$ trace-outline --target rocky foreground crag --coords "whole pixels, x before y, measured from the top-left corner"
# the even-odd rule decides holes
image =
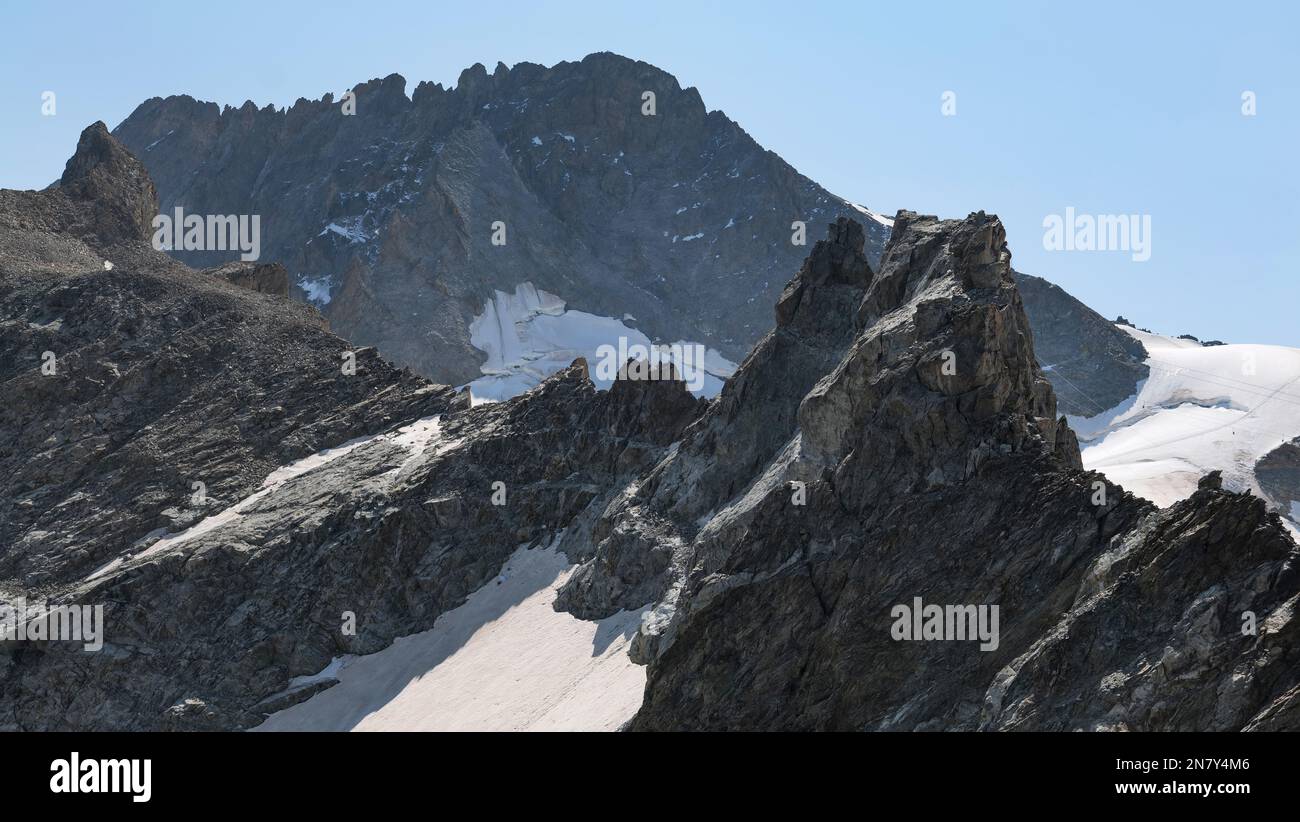
[[[804,396],[760,464],[747,455],[739,472],[718,474],[709,443],[744,438],[747,426],[732,421],[748,377],[783,369],[761,353],[788,331],[780,305],[777,326],[674,453],[645,478],[599,530],[613,534],[574,596],[607,591],[620,546],[634,541],[646,522],[677,540],[660,582],[660,605],[635,648],[650,668],[645,700],[632,729],[1091,730],[1281,729],[1297,727],[1297,547],[1260,498],[1224,492],[1211,476],[1193,498],[1161,511],[1080,468],[1078,447],[1038,366],[1000,222],[981,213],[953,222],[900,212],[878,273],[868,271],[852,228],[838,225],[787,290],[783,305],[852,283],[861,292],[853,312],[822,313],[812,336],[853,340]],[[988,651],[972,641],[900,641],[891,632],[893,607],[923,603],[999,606],[1000,637]],[[592,617],[610,607],[597,596]]]
[[[652,604],[633,649],[650,674],[634,729],[1294,729],[1297,725],[1297,547],[1258,498],[1224,492],[1210,476],[1193,498],[1161,511],[1080,468],[1078,446],[1039,367],[999,221],[982,213],[949,222],[901,211],[880,266],[871,266],[861,225],[838,219],[776,301],[776,322],[714,402],[693,399],[678,380],[618,380],[609,392],[596,392],[581,360],[516,400],[471,408],[467,397],[403,371],[331,334],[315,312],[274,292],[275,271],[193,271],[147,248],[139,219],[154,207],[147,174],[99,126],[88,129],[61,185],[45,192],[0,192],[0,351],[5,355],[0,423],[0,602],[22,597],[105,605],[105,648],[32,641],[0,645],[0,729],[241,729],[311,693],[286,687],[341,654],[376,652],[397,637],[424,629],[493,578],[518,547],[555,543],[579,564],[556,605],[586,619]],[[891,608],[919,597],[928,603],[1000,606],[1000,633],[991,651],[969,641],[898,641],[891,636]],[[55,352],[56,372],[42,374],[43,351]],[[355,374],[339,368],[354,353]]]

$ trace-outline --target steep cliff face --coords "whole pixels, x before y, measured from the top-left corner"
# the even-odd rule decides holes
[[[644,702],[633,729],[1112,729],[1281,727],[1293,720],[1297,664],[1287,646],[1296,630],[1296,546],[1258,498],[1225,493],[1209,480],[1195,499],[1163,512],[1080,468],[1078,446],[1065,421],[1056,419],[1054,394],[1037,365],[1000,223],[982,214],[951,222],[900,212],[879,272],[862,275],[852,254],[837,270],[860,291],[852,322],[857,334],[799,403],[796,423],[768,459],[723,489],[691,469],[693,436],[728,442],[727,391],[670,457],[605,515],[595,556],[571,584],[566,606],[591,617],[650,601],[657,603],[633,647],[650,671]],[[897,607],[917,608],[917,624],[926,605],[999,616],[989,635],[898,635]],[[634,585],[647,572],[638,545],[668,546],[652,590]],[[752,379],[760,365],[751,357],[726,390]],[[839,226],[810,259],[831,258]],[[807,266],[786,293],[806,288]],[[828,343],[840,329],[827,320]],[[777,419],[784,402],[769,402]],[[772,346],[780,328],[757,348]]]
[[[578,565],[555,604],[585,620],[648,609],[631,649],[649,673],[635,729],[1296,729],[1300,691],[1297,549],[1277,515],[1252,495],[1228,493],[1212,473],[1191,498],[1161,511],[1080,467],[1078,445],[1038,364],[1000,221],[983,213],[946,221],[902,211],[878,267],[871,265],[861,225],[838,219],[776,301],[776,323],[713,402],[694,398],[675,375],[626,369],[608,391],[597,391],[580,359],[520,398],[472,408],[467,394],[432,384],[330,334],[312,308],[229,280],[276,281],[254,267],[196,272],[149,248],[134,213],[151,196],[145,173],[95,126],[71,165],[92,187],[0,193],[0,376],[6,388],[0,407],[0,613],[25,600],[104,607],[102,649],[38,636],[0,642],[0,729],[228,729],[254,726],[333,681],[317,675],[343,655],[375,653],[463,605],[520,555],[545,544]],[[933,624],[928,608],[955,615]]]
[[[794,220],[807,223],[809,243],[828,220],[861,213],[801,175],[720,112],[708,112],[697,91],[655,67],[610,54],[593,54],[577,63],[467,68],[453,89],[421,82],[407,98],[405,79],[395,75],[355,87],[355,116],[344,115],[342,99],[300,100],[287,111],[247,104],[235,110],[183,97],[146,100],[114,133],[141,158],[158,185],[163,213],[258,214],[262,222],[262,260],[285,263],[299,298],[314,300],[338,333],[441,382],[461,384],[477,376],[485,355],[471,344],[468,325],[498,290],[510,294],[524,281],[559,297],[573,309],[626,320],[656,341],[698,341],[738,362],[769,327],[769,310],[808,249],[792,242]],[[866,219],[865,254],[876,260],[888,235],[886,221]],[[234,255],[179,251],[175,256],[195,266],[214,266]]]

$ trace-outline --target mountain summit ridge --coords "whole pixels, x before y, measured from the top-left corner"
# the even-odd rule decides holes
[[[142,159],[158,185],[163,211],[262,215],[264,258],[285,263],[300,299],[311,296],[338,332],[442,383],[463,384],[478,376],[486,356],[471,344],[468,326],[497,291],[511,293],[525,282],[561,298],[570,308],[628,321],[656,342],[697,341],[738,362],[763,332],[786,272],[796,268],[808,249],[793,242],[795,220],[811,228],[860,211],[801,175],[719,111],[707,111],[698,92],[653,66],[606,52],[576,62],[469,67],[451,90],[425,80],[406,97],[406,80],[395,74],[354,86],[356,115],[348,116],[332,94],[281,109],[253,104],[223,108],[186,97],[150,98],[113,131]],[[868,258],[877,259],[889,231],[873,221],[865,227]],[[208,268],[231,256],[205,251],[174,254],[189,264]]]

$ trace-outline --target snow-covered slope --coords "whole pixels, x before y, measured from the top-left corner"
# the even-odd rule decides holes
[[[1080,437],[1085,467],[1099,471],[1133,492],[1164,507],[1193,494],[1200,477],[1212,470],[1222,470],[1226,488],[1261,493],[1253,468],[1260,458],[1300,434],[1300,349],[1276,346],[1236,344],[1204,347],[1194,341],[1168,337],[1119,326],[1144,344],[1149,354],[1150,377],[1139,385],[1137,394],[1111,410],[1092,418],[1069,418]]]
[[[894,219],[874,212],[862,205],[845,200],[846,204],[868,218],[887,228],[892,228],[894,223]]]
[[[627,315],[623,320],[567,309],[565,301],[526,282],[518,285],[513,293],[497,291],[470,324],[471,344],[488,355],[481,369],[484,376],[469,383],[474,401],[502,401],[531,389],[548,376],[570,365],[578,356],[587,358],[591,378],[599,388],[607,389],[613,381],[597,367],[604,345],[616,351],[638,346],[649,349],[652,341],[642,332],[624,323],[635,319]],[[676,344],[676,350],[690,353],[671,357],[694,394],[713,398],[720,392],[723,382],[738,367],[714,350],[686,342]],[[702,356],[692,356],[696,349]]]
[[[290,684],[294,689],[324,678],[339,682],[303,702],[272,715],[255,730],[615,730],[639,709],[645,684],[645,669],[630,662],[626,646],[639,624],[642,612],[621,612],[598,622],[580,620],[552,608],[558,587],[568,578],[573,566],[554,548],[520,548],[508,561],[502,574],[470,596],[465,604],[440,616],[433,629],[397,640],[385,650],[367,656],[337,658],[320,674]]]

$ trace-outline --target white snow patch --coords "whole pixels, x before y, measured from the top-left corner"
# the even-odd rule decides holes
[[[322,236],[332,233],[343,237],[353,244],[366,242],[368,238],[361,227],[362,217],[346,218],[338,222],[329,222],[317,236]]]
[[[879,224],[889,228],[893,227],[894,223],[894,219],[873,212],[864,206],[848,201],[844,201],[848,205]]]
[[[149,151],[168,137],[175,133],[175,129],[168,131],[165,135],[154,141],[146,147],[145,151]]]
[[[330,281],[328,277],[322,277],[314,279],[309,279],[305,276],[300,276],[297,282],[298,286],[306,293],[307,299],[311,302],[321,306],[329,304],[332,298]]]
[[[440,436],[440,415],[423,418],[384,434],[356,438],[338,446],[326,449],[280,467],[268,474],[259,490],[216,514],[207,517],[182,532],[161,538],[133,558],[140,560],[159,554],[172,547],[212,531],[239,518],[255,503],[273,493],[285,484],[328,464],[353,451],[375,442],[386,440],[408,449],[410,456],[390,474],[396,474],[427,449]],[[86,577],[86,581],[94,580],[125,564],[129,556],[116,558],[97,569]],[[444,452],[459,444],[460,440],[439,444],[438,453]],[[158,534],[157,529],[148,536]]]
[[[531,144],[535,146],[540,146],[544,144],[539,136],[533,136],[531,139]]]
[[[687,242],[702,238],[705,236],[703,232],[699,233],[685,236],[681,238],[683,242]]]
[[[329,664],[317,674],[294,677],[285,689],[263,700],[264,702],[278,699],[314,685],[325,682],[335,682],[343,668],[357,657],[351,654],[333,658]]]
[[[256,731],[306,730],[501,731],[616,730],[639,709],[645,685],[645,669],[632,663],[625,651],[646,610],[621,612],[600,621],[584,621],[552,608],[558,590],[575,568],[555,548],[520,549],[509,558],[502,574],[479,589],[461,606],[440,616],[432,629],[396,640],[390,647],[377,653],[348,659],[329,675],[340,682],[301,703],[271,715]]]
[[[603,344],[618,348],[620,337],[625,338],[627,346],[653,344],[645,334],[617,319],[567,309],[565,301],[526,282],[517,286],[513,294],[497,290],[470,324],[471,344],[487,354],[487,361],[480,367],[484,375],[468,384],[474,402],[501,401],[525,392],[580,357],[586,358],[589,366],[589,375],[598,388],[607,389],[613,383],[597,375],[598,350]],[[705,349],[704,373],[698,395],[712,397],[720,392],[724,379],[732,375],[737,367],[714,349]],[[679,364],[688,383],[698,381],[692,364]]]
[[[1127,489],[1164,507],[1193,494],[1201,477],[1212,470],[1222,470],[1225,487],[1263,495],[1254,474],[1255,463],[1267,453],[1300,434],[1300,349],[1276,346],[1240,344],[1204,347],[1193,341],[1177,339],[1118,326],[1147,346],[1151,373],[1135,395],[1116,408],[1078,424],[1090,443],[1082,452],[1085,468],[1097,470]]]

